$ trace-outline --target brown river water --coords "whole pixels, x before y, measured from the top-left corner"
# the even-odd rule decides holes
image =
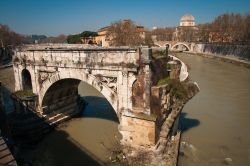
[[[71,119],[70,121],[65,123],[58,128],[53,132],[46,136],[38,146],[37,150],[32,154],[35,161],[35,165],[48,166],[78,166],[82,165],[91,166],[97,166],[102,165],[108,162],[111,155],[112,150],[116,148],[121,136],[118,131],[118,127],[119,121],[115,112],[112,107],[104,97],[95,89],[91,86],[83,82],[81,82],[78,89],[79,93],[88,103],[80,117]]]
[[[179,54],[179,58],[191,68],[189,72],[192,80],[197,82],[200,88],[200,92],[186,104],[182,112],[181,128],[183,129],[182,140],[187,143],[184,149],[184,155],[179,158],[179,166],[217,166],[226,164],[240,166],[250,166],[250,69],[223,62],[194,55],[183,54]]]
[[[250,69],[219,61],[202,57],[185,54],[181,54],[177,56],[190,66],[190,75],[191,79],[197,82],[201,90],[196,96],[185,105],[181,117],[182,141],[185,145],[179,158],[179,166],[206,166],[211,165],[216,166],[227,164],[241,166],[250,166]],[[48,166],[57,165],[99,165],[100,162],[106,162],[110,155],[110,149],[114,148],[117,142],[121,137],[118,131],[118,126],[119,122],[113,109],[100,93],[90,86],[82,82],[79,86],[79,94],[86,96],[85,98],[89,104],[87,106],[81,117],[72,120],[68,122],[56,131],[46,136],[44,140],[40,143],[35,155],[38,165],[44,165]]]

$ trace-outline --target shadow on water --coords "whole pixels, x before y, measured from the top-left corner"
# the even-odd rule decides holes
[[[119,120],[116,114],[116,113],[113,108],[109,103],[106,98],[97,96],[83,96],[85,97],[81,97],[87,102],[87,104],[83,111],[81,115],[82,117],[91,118],[96,118],[109,120],[114,122],[119,123]]]
[[[197,119],[187,118],[186,115],[187,117],[187,113],[182,112],[180,116],[179,127],[179,131],[180,129],[183,133],[184,132],[192,128],[197,127],[200,123],[201,122]]]
[[[104,165],[103,163],[90,152],[85,148],[78,143],[73,139],[65,132],[61,130],[55,130],[55,131],[49,134],[43,141],[39,143],[38,147],[36,149],[38,150],[31,151],[32,155],[34,156],[33,161],[34,165],[48,166],[61,165],[59,166],[78,165],[99,166]],[[54,145],[50,143],[55,142]]]
[[[13,126],[12,130],[15,135],[14,139],[17,145],[19,150],[17,155],[16,155],[18,163],[21,165],[42,166],[53,166],[58,165],[63,166],[74,165],[103,166],[103,162],[87,149],[81,145],[75,140],[65,131],[59,128],[51,128],[47,122],[42,120],[39,116],[29,111],[25,113],[19,113],[13,116],[13,124],[10,126]],[[28,125],[27,121],[32,121],[32,123]]]
[[[45,139],[38,145],[36,154],[35,155],[35,165],[44,165],[48,166],[57,165],[63,166],[74,165],[80,165],[95,166],[106,165],[100,159],[96,157],[96,155],[91,152],[86,148],[76,141],[73,137],[63,130],[58,129],[60,130],[56,130],[45,137]],[[118,118],[114,110],[107,100],[103,97],[97,96],[85,96],[81,98],[83,98],[87,104],[78,118],[94,118],[108,120],[116,123],[120,123],[119,122]]]
[[[28,165],[51,166],[58,165],[62,166],[75,165],[99,166],[105,164],[96,155],[91,152],[72,137],[67,132],[60,128],[52,130],[54,132],[47,133],[48,124],[41,119],[35,114],[31,112],[16,114],[18,112],[14,112],[11,122],[11,133],[14,133],[13,138],[16,144],[14,145],[18,150],[15,155],[17,160],[20,165]],[[119,120],[114,110],[108,101],[104,97],[92,96],[86,96],[82,98],[88,103],[84,109],[80,117],[85,118],[95,118],[107,120],[117,123],[119,123]],[[5,104],[10,110],[12,103],[12,99],[10,99],[10,95],[5,92],[8,89],[2,88],[4,96]],[[28,121],[32,121],[32,123],[27,123]],[[78,132],[81,132],[80,128]]]
[[[58,165],[62,166],[75,165],[100,166],[104,165],[104,163],[92,153],[87,149],[81,145],[76,141],[66,132],[58,128],[51,130],[52,129],[47,122],[42,119],[31,111],[24,112],[21,108],[18,112],[12,112],[10,122],[12,137],[15,143],[12,146],[19,150],[15,153],[15,157],[17,161],[20,165],[43,166],[51,166]],[[115,120],[107,116],[88,114],[88,112],[92,109],[87,107],[83,115],[85,116],[102,118],[106,119]],[[104,98],[98,97],[92,97],[87,99],[90,100],[89,106],[97,102],[103,102],[107,103]],[[101,107],[103,106],[98,104],[97,107]],[[113,112],[114,116],[112,117],[116,117],[115,112]],[[105,110],[101,111],[105,113]]]

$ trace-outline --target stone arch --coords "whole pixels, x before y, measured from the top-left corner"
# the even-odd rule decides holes
[[[115,111],[118,116],[118,103],[117,94],[111,89],[106,85],[101,82],[96,76],[89,74],[86,73],[82,74],[75,72],[67,73],[59,72],[52,75],[52,76],[45,81],[44,81],[38,94],[39,98],[39,105],[41,108],[42,104],[42,103],[46,93],[51,86],[58,81],[65,79],[73,79],[85,82],[92,86],[100,92],[108,101]]]
[[[174,44],[171,48],[172,50],[176,48],[174,47],[181,45],[185,47],[186,47],[187,51],[190,51],[190,49],[188,45],[184,43],[178,43]]]
[[[24,68],[21,73],[22,87],[23,90],[32,90],[32,80],[31,75],[29,71],[30,70],[28,70],[25,68]]]
[[[161,47],[161,45],[157,43],[155,43],[153,44],[157,47]]]

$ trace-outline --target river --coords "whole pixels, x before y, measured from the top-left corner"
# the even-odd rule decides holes
[[[81,82],[78,88],[79,94],[86,100],[88,104],[84,110],[84,112],[78,118],[74,118],[60,126],[53,132],[47,135],[38,146],[35,151],[32,151],[31,157],[36,165],[45,166],[53,166],[57,165],[60,166],[79,165],[98,166],[108,162],[111,155],[111,151],[118,147],[117,146],[121,137],[120,133],[118,131],[118,127],[119,121],[114,110],[107,100],[103,97],[101,93],[89,85],[83,82]]]
[[[184,149],[184,154],[180,155],[179,160],[179,166],[211,166],[209,165],[217,166],[227,164],[243,166],[250,166],[250,69],[238,66],[228,63],[193,55],[186,54],[182,53],[177,56],[190,67],[189,73],[192,80],[197,82],[200,88],[200,92],[185,105],[181,118],[181,130],[183,128],[182,141],[187,143]]]
[[[250,165],[250,69],[219,61],[198,56],[185,54],[179,54],[178,57],[184,61],[190,68],[190,78],[198,83],[201,91],[185,105],[180,121],[181,129],[183,130],[182,141],[186,143],[183,154],[179,156],[179,166],[217,166],[227,164],[245,166]],[[98,165],[109,160],[110,153],[110,149],[115,148],[118,142],[121,137],[118,131],[118,120],[114,111],[107,101],[98,91],[84,83],[80,83],[79,88],[79,94],[85,98],[89,104],[81,116],[71,120],[50,134],[39,144],[37,149],[32,155],[37,156],[33,159],[37,165],[44,165],[48,166],[57,165]]]

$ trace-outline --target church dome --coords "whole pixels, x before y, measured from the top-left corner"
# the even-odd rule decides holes
[[[195,21],[195,19],[191,14],[187,14],[181,17],[181,21]]]
[[[182,15],[180,22],[180,26],[195,26],[195,19],[191,14],[187,14],[183,16]]]

